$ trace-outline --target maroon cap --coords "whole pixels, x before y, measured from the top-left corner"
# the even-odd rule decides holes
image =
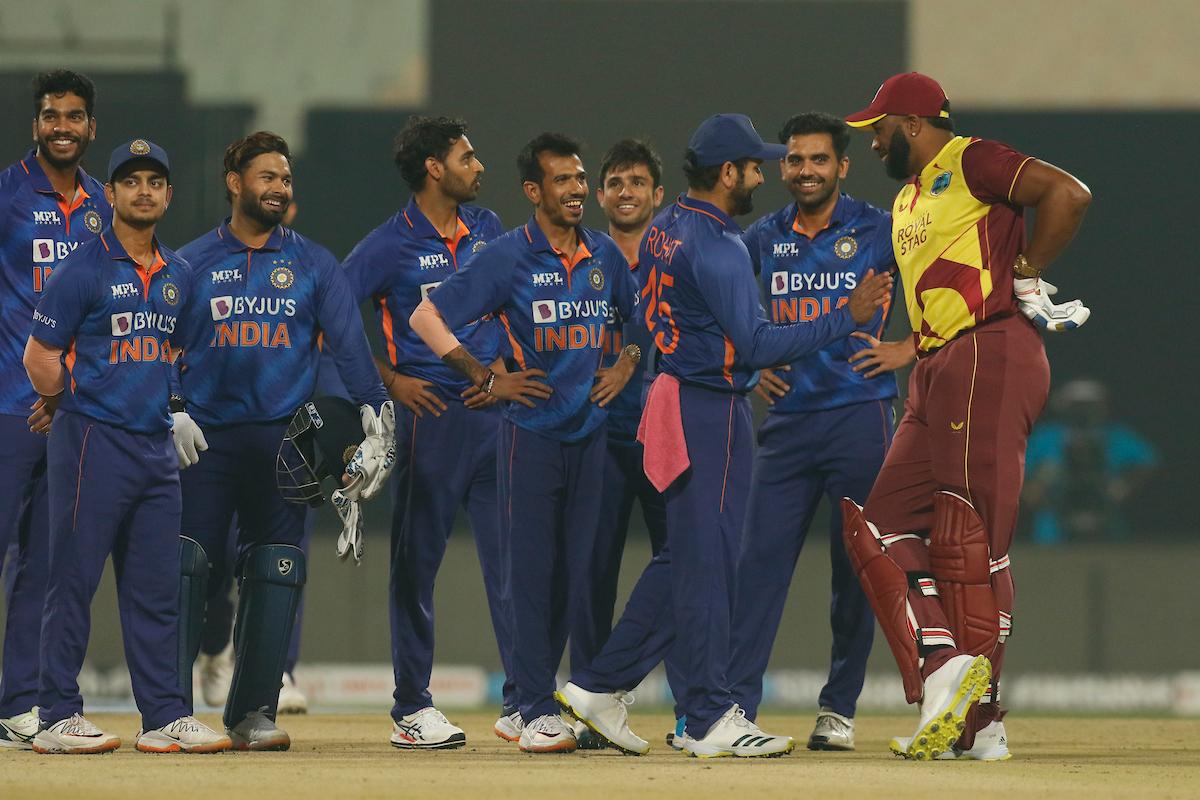
[[[940,85],[931,77],[915,72],[893,75],[881,85],[868,107],[845,118],[846,123],[853,127],[867,127],[889,114],[902,116],[913,115],[923,117],[949,117],[947,96]]]

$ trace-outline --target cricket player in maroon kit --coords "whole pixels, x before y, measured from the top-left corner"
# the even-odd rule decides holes
[[[846,118],[850,125],[874,130],[873,146],[891,177],[905,182],[893,205],[892,243],[904,287],[918,361],[911,375],[905,412],[865,508],[843,499],[846,548],[900,667],[908,702],[922,702],[920,724],[912,737],[892,740],[892,750],[909,758],[1001,760],[1009,757],[997,686],[1006,638],[1012,629],[1013,587],[1008,552],[1016,520],[1027,436],[1046,400],[1050,372],[1039,330],[1062,331],[1083,325],[1091,312],[1078,301],[1054,305],[1048,298],[1056,289],[1040,279],[1041,271],[1060,255],[1077,231],[1092,196],[1083,184],[1064,171],[992,141],[954,135],[947,97],[936,81],[916,72],[888,78],[867,108]],[[1026,243],[1023,207],[1037,208],[1037,225]]]

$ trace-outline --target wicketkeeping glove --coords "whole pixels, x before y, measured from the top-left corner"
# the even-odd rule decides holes
[[[361,563],[364,551],[364,541],[363,518],[359,502],[347,498],[340,489],[332,491],[331,498],[332,502],[343,524],[343,528],[338,537],[336,550],[339,560],[344,560],[352,553],[356,565]]]
[[[1090,309],[1079,300],[1074,300],[1059,304],[1053,303],[1049,298],[1057,293],[1057,287],[1039,278],[1025,278],[1015,277],[1014,282],[1014,295],[1022,312],[1036,324],[1048,331],[1061,332],[1082,326],[1090,316]]]
[[[395,414],[393,402],[389,400],[384,403],[378,416],[370,405],[364,405],[359,409],[365,438],[345,468],[345,472],[351,479],[350,485],[341,490],[346,499],[357,501],[369,500],[379,492],[385,485],[396,460],[395,439]]]
[[[174,444],[178,457],[180,469],[184,469],[198,462],[200,452],[207,451],[208,445],[202,431],[186,412],[175,412],[171,414],[172,420],[172,432]]]

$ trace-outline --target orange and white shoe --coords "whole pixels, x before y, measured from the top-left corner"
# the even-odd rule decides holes
[[[33,737],[32,748],[38,754],[96,754],[112,752],[120,747],[121,741],[119,737],[105,732],[78,713],[68,718],[55,722],[40,731]]]
[[[565,753],[574,752],[578,745],[572,726],[556,714],[548,714],[536,718],[524,726],[519,741],[519,750],[529,753]]]
[[[510,711],[506,708],[494,724],[493,731],[497,737],[509,742],[519,742],[524,725],[520,712],[515,708]]]
[[[230,736],[219,733],[191,716],[185,716],[157,729],[140,732],[135,745],[138,751],[150,753],[189,753],[204,754],[224,751],[233,748]]]

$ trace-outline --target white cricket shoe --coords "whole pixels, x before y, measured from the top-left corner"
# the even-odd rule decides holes
[[[822,708],[817,717],[815,726],[808,740],[807,749],[817,751],[851,751],[855,750],[854,739],[854,722],[853,718],[841,715],[827,708]]]
[[[280,728],[261,709],[247,713],[243,720],[231,729],[227,729],[227,733],[231,738],[233,749],[241,751],[287,751],[290,747],[290,736]]]
[[[991,676],[991,664],[985,656],[963,655],[952,657],[926,679],[919,726],[908,742],[905,757],[916,760],[932,760],[950,749],[964,729],[966,716],[971,706],[980,700],[988,687]]]
[[[519,710],[514,709],[507,714],[503,713],[494,724],[493,731],[497,737],[509,742],[519,742],[524,725]]]
[[[0,718],[0,749],[18,749],[27,750],[32,749],[32,742],[41,727],[36,705],[31,711],[15,715],[8,718]]]
[[[584,723],[578,720],[575,720],[571,723],[573,732],[575,734],[577,743],[577,749],[582,750],[602,750],[608,748],[609,744],[603,737],[593,731]]]
[[[277,704],[277,714],[306,714],[308,710],[308,702],[306,696],[297,686],[291,674],[283,673],[282,682]]]
[[[735,703],[709,730],[702,739],[689,738],[683,745],[684,752],[693,757],[707,758],[732,756],[739,757],[773,757],[785,755],[793,750],[795,742],[791,737],[765,734],[757,725],[746,718],[744,711]]]
[[[230,736],[218,733],[192,716],[185,716],[157,729],[140,732],[135,746],[138,751],[150,753],[215,753],[231,749],[233,745]]]
[[[649,743],[632,732],[628,725],[628,707],[633,701],[633,696],[624,692],[606,693],[590,692],[569,681],[562,689],[555,692],[554,697],[568,714],[583,723],[603,739],[622,752],[634,755],[643,755],[649,751]]]
[[[393,722],[393,730],[390,740],[392,746],[401,749],[449,749],[465,746],[466,740],[464,731],[450,723],[446,717],[434,707],[428,706]]]
[[[519,741],[520,750],[529,753],[568,753],[577,750],[577,744],[572,727],[562,719],[561,715],[553,714],[541,716],[524,725]]]
[[[232,682],[234,667],[234,657],[232,641],[220,653],[213,655],[200,653],[197,659],[201,697],[206,704],[212,707],[221,708],[225,706]]]
[[[121,741],[119,737],[105,732],[85,718],[82,714],[77,713],[70,717],[56,722],[39,731],[32,740],[32,749],[38,754],[95,754],[112,752],[120,747]]]
[[[674,730],[666,734],[665,739],[667,745],[677,751],[683,751],[685,744],[689,738],[686,732],[686,717],[681,717],[676,720],[676,726]]]
[[[1010,759],[1012,755],[1008,747],[1006,732],[1002,721],[994,721],[976,733],[974,744],[970,749],[964,750],[953,747],[937,756],[937,760],[962,760],[1001,761]],[[898,756],[906,757],[910,741],[910,737],[895,737],[889,743],[889,749]]]

